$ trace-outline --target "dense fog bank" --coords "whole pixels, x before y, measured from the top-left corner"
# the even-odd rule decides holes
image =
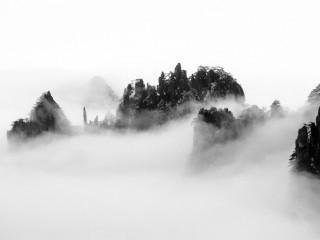
[[[128,133],[124,135],[81,135],[68,138],[47,135],[48,140],[35,146],[31,143],[16,151],[9,150],[1,154],[0,176],[0,187],[3,195],[0,201],[2,210],[0,220],[2,228],[1,238],[48,239],[85,239],[90,238],[139,239],[143,238],[154,239],[164,238],[173,239],[181,238],[188,239],[200,238],[205,239],[215,238],[224,239],[246,238],[251,239],[281,239],[285,238],[298,239],[304,238],[317,239],[320,210],[317,203],[320,194],[317,182],[304,176],[293,175],[289,170],[287,158],[293,147],[289,140],[296,134],[297,117],[293,116],[276,122],[269,122],[254,131],[245,139],[230,143],[218,149],[211,149],[204,157],[213,159],[214,163],[205,171],[195,171],[190,163],[189,154],[192,147],[192,119],[183,120],[173,124],[160,131],[141,133]]]
[[[71,136],[60,136],[53,134],[47,134],[19,147],[7,147],[5,135],[1,136],[2,142],[0,154],[0,189],[1,193],[0,206],[0,239],[7,239],[159,239],[318,239],[320,212],[319,203],[320,191],[317,180],[307,175],[296,175],[292,173],[288,159],[293,149],[297,130],[309,116],[304,109],[296,112],[288,112],[285,118],[269,120],[253,128],[241,138],[215,146],[196,156],[191,155],[193,143],[193,123],[196,113],[178,121],[172,122],[164,127],[142,132],[127,131],[123,133],[110,131],[102,134],[89,134],[83,133]],[[228,107],[237,116],[243,108],[229,102],[220,102],[217,107]],[[79,108],[79,113],[71,114],[71,119],[82,118],[81,106],[74,104],[74,109]],[[196,168],[193,161],[209,162],[206,168]],[[20,115],[19,109],[2,108],[2,111]],[[4,134],[8,123],[4,121],[0,126]],[[21,91],[19,101],[29,98]],[[10,117],[4,116],[3,120]]]

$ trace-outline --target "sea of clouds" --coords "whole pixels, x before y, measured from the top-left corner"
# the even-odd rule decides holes
[[[65,136],[47,135],[22,146],[16,147],[7,145],[5,133],[10,127],[11,122],[20,117],[28,117],[28,112],[42,92],[49,90],[40,82],[21,82],[23,87],[18,87],[19,80],[15,83],[2,81],[1,85],[0,188],[0,239],[167,239],[318,239],[320,218],[320,185],[318,180],[306,175],[298,175],[292,172],[288,159],[293,150],[294,144],[298,129],[306,119],[301,110],[290,111],[285,118],[270,120],[242,138],[224,145],[216,146],[198,156],[191,156],[193,141],[193,120],[196,114],[172,123],[162,128],[144,132],[90,134],[80,133],[74,136]],[[66,101],[64,97],[66,85],[63,81],[49,81],[54,90],[50,92],[72,122],[80,125],[82,117],[82,106]],[[204,168],[195,168],[193,162],[206,160],[209,164]],[[75,93],[70,88],[70,96]]]

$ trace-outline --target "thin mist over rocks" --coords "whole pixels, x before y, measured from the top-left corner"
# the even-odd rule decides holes
[[[43,132],[25,143],[13,148],[2,147],[0,153],[0,190],[3,194],[0,200],[1,215],[0,220],[0,239],[104,239],[258,239],[317,239],[320,211],[318,200],[320,196],[319,180],[305,171],[300,173],[293,172],[288,159],[293,149],[298,129],[316,116],[314,104],[295,111],[289,110],[276,99],[267,109],[240,101],[232,97],[207,99],[211,79],[207,69],[197,75],[204,84],[197,93],[199,99],[190,99],[191,104],[179,103],[179,96],[184,96],[179,86],[183,86],[184,73],[177,67],[170,75],[163,74],[167,90],[162,91],[165,97],[170,90],[171,83],[182,83],[173,86],[174,94],[167,100],[157,99],[152,102],[148,96],[158,96],[159,84],[153,87],[139,80],[128,85],[118,103],[123,109],[125,126],[117,124],[117,108],[111,114],[115,121],[109,122],[107,128],[102,127],[99,119],[94,123],[93,105],[86,107],[87,121],[84,121],[83,102],[74,101],[70,107],[78,111],[67,111],[64,106],[63,94],[53,91],[45,92],[33,107],[40,92],[35,92],[29,109],[33,109],[28,121],[35,123]],[[168,102],[168,108],[159,112],[169,116],[151,115],[152,119],[164,119],[167,121],[151,126],[141,125],[140,118],[150,119],[144,112],[147,108],[155,115],[162,100]],[[19,101],[23,101],[30,94],[18,89]],[[60,84],[61,88],[73,98],[72,94],[78,94]],[[12,118],[5,117],[5,127],[18,117]],[[18,109],[14,116],[29,117]],[[67,119],[80,119],[79,124],[70,123]],[[3,130],[3,139],[8,128],[1,126]],[[61,130],[60,126],[68,127],[68,131]],[[128,95],[128,103],[123,102]]]

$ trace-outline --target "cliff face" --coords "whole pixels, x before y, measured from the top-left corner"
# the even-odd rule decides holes
[[[38,136],[44,132],[56,132],[63,133],[69,131],[69,122],[60,107],[55,101],[52,96],[49,91],[42,94],[35,105],[31,111],[30,115],[30,119],[18,119],[12,123],[12,129],[7,132],[7,136],[8,140],[15,140],[19,141]]]
[[[295,149],[290,159],[293,163],[294,169],[298,171],[305,171],[314,174],[319,174],[320,170],[320,108],[319,106],[318,113],[316,118],[316,122],[310,122],[309,124],[305,124],[303,127],[298,130],[298,136],[295,143]]]

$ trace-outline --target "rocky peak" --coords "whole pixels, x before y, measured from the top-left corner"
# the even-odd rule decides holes
[[[316,119],[316,123],[312,122],[306,124],[298,130],[298,136],[295,143],[295,149],[293,153],[290,158],[293,163],[294,169],[298,171],[305,171],[314,174],[319,174],[320,170],[320,123],[319,125],[320,119],[320,106],[318,112]]]
[[[69,130],[69,122],[66,117],[59,105],[56,103],[49,91],[42,94],[31,111],[30,115],[30,119],[18,119],[12,123],[12,129],[7,132],[8,140],[16,140],[20,141],[29,138],[37,136],[46,131],[63,133]]]

